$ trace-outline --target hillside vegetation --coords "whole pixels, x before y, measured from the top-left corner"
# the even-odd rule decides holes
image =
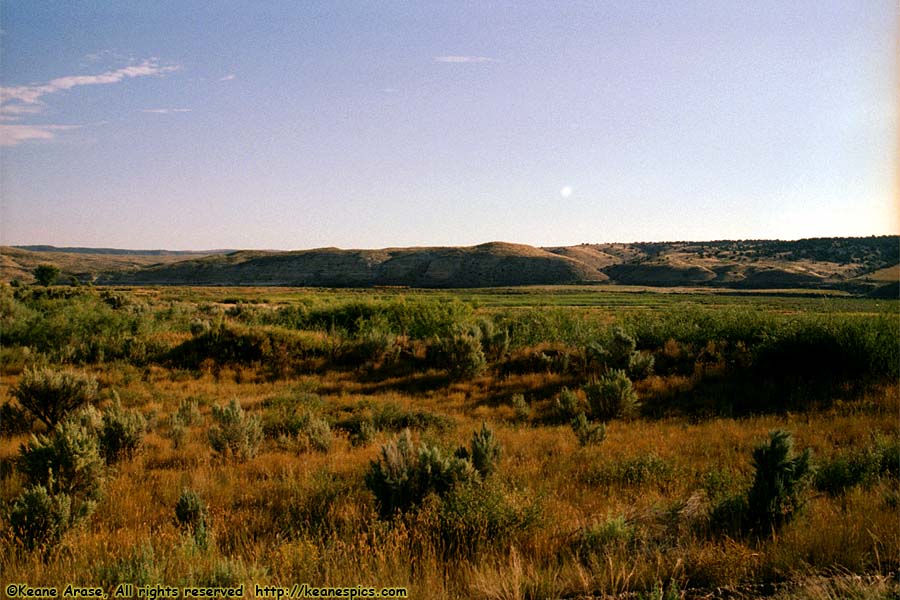
[[[704,287],[750,289],[833,288],[865,293],[893,280],[900,262],[900,238],[894,236],[863,238],[824,238],[793,241],[735,241],[611,244],[587,244],[566,247],[536,248],[526,245],[495,242],[471,247],[397,248],[374,250],[344,250],[333,248],[286,252],[242,251],[197,256],[121,253],[109,250],[94,255],[84,248],[78,254],[3,248],[3,279],[30,282],[29,268],[44,261],[61,266],[64,276],[106,285],[243,285],[345,287],[395,286],[427,288],[453,288],[600,283],[671,287]]]

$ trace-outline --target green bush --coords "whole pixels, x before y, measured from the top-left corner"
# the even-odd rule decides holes
[[[68,414],[93,401],[97,394],[97,380],[82,373],[67,370],[59,371],[48,368],[26,369],[17,385],[11,392],[23,408],[42,421],[50,430]]]
[[[200,414],[197,401],[189,398],[181,400],[178,408],[174,416],[180,424],[187,426],[191,425],[200,420]]]
[[[769,442],[756,447],[753,452],[753,465],[755,469],[754,481],[747,495],[747,515],[750,528],[759,535],[767,534],[789,522],[805,503],[804,493],[812,474],[810,467],[810,450],[808,449],[798,456],[794,456],[792,439],[790,433],[780,430],[770,432]]]
[[[146,419],[138,412],[134,410],[124,410],[117,398],[115,403],[103,415],[100,433],[100,450],[108,465],[120,460],[131,458],[140,448],[147,425]]]
[[[653,374],[655,359],[653,355],[648,353],[633,352],[630,357],[627,365],[630,378],[637,380],[644,379]]]
[[[98,439],[96,433],[74,419],[67,419],[60,423],[51,434],[32,436],[29,442],[21,446],[17,463],[20,472],[24,474],[31,485],[41,485],[54,494],[58,493],[69,494],[76,500],[92,501],[100,496],[100,487],[104,474],[104,462],[100,455]]]
[[[72,513],[71,498],[65,494],[50,494],[44,486],[37,485],[28,488],[16,499],[11,508],[8,516],[14,537],[29,550],[37,548],[48,548],[58,542],[74,522]]]
[[[624,369],[628,367],[630,361],[636,350],[636,340],[623,329],[619,327],[615,327],[612,332],[611,339],[607,346],[608,356],[608,365],[615,369]]]
[[[0,433],[5,436],[10,436],[23,433],[27,433],[31,430],[33,419],[29,414],[17,405],[11,402],[4,402],[0,407]]]
[[[325,453],[329,451],[333,441],[333,434],[328,422],[320,417],[311,416],[307,421],[303,429],[303,433],[309,447],[316,451]]]
[[[56,265],[48,264],[41,264],[33,269],[32,273],[38,285],[47,286],[53,285],[56,281],[60,274],[60,269]]]
[[[181,493],[175,507],[175,520],[180,527],[190,533],[199,547],[206,548],[209,540],[209,530],[210,524],[208,508],[197,493],[192,490],[185,489]]]
[[[495,471],[501,454],[501,447],[492,430],[483,422],[481,430],[473,433],[471,444],[471,462],[476,471],[483,477],[488,477]]]
[[[263,436],[263,432],[259,417],[253,416],[246,416],[237,401],[234,397],[227,406],[212,406],[212,416],[216,423],[208,432],[208,439],[213,450],[222,457],[230,457],[239,460],[246,460],[256,456]]]
[[[15,302],[14,318],[3,324],[4,345],[28,347],[35,352],[45,354],[50,360],[67,363],[96,363],[120,358],[143,363],[154,356],[156,348],[148,343],[144,334],[155,323],[138,309],[118,310],[112,308],[100,299],[98,294],[74,288],[48,288],[47,298],[34,295]]]
[[[540,517],[540,505],[536,500],[524,501],[516,497],[511,498],[496,482],[480,484],[474,481],[468,481],[455,487],[443,497],[438,509],[439,531],[442,548],[446,556],[456,559],[462,556],[471,557],[488,548],[508,548],[515,540],[516,536],[526,532],[537,523]]]
[[[631,381],[623,370],[615,369],[604,375],[598,382],[585,385],[584,389],[591,412],[591,416],[596,420],[606,421],[616,418],[631,418],[637,415],[640,405],[636,394],[633,389]]]
[[[516,423],[525,423],[530,419],[532,411],[531,407],[526,400],[524,394],[514,394],[511,399],[511,405],[514,411],[514,418]]]
[[[887,438],[877,437],[873,445],[869,447],[838,454],[831,459],[818,464],[815,470],[814,487],[832,496],[838,496],[858,485],[870,485],[880,477],[897,477],[900,472],[900,440]]]
[[[399,512],[404,512],[419,505],[429,493],[444,494],[459,482],[468,480],[477,475],[468,461],[442,452],[439,448],[422,444],[415,449],[409,430],[404,430],[397,440],[382,446],[379,459],[371,462],[365,477],[365,483],[375,496],[379,511],[383,518],[388,518]]]
[[[633,526],[629,524],[624,516],[618,515],[582,528],[577,532],[573,542],[573,549],[580,558],[587,559],[591,556],[606,551],[611,547],[630,545],[635,539],[635,531]]]
[[[438,338],[429,343],[427,347],[427,360],[429,364],[437,368],[446,369],[452,379],[462,379],[474,377],[484,371],[487,365],[486,359],[480,342],[476,337],[466,334],[457,334],[450,336]]]
[[[602,423],[591,424],[583,413],[579,413],[571,422],[571,426],[579,442],[580,446],[597,445],[606,439],[606,426]]]
[[[508,330],[504,328],[498,329],[490,318],[483,317],[476,321],[476,326],[473,333],[481,342],[483,353],[489,360],[496,361],[502,359],[509,352],[510,338]]]
[[[582,414],[581,403],[576,393],[564,387],[556,398],[553,407],[554,411],[554,415],[557,421],[564,423],[570,422],[580,414]]]

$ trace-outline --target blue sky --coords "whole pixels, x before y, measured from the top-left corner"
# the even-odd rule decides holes
[[[897,233],[900,228],[897,206],[897,4],[894,0],[614,2],[344,2],[0,2],[0,243],[175,249],[357,247],[475,244],[495,240],[545,245],[622,241],[782,238]]]

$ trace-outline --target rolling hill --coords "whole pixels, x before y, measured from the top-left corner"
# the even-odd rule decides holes
[[[786,242],[773,240],[599,244],[541,248],[497,241],[470,247],[389,248],[374,250],[348,250],[329,248],[295,251],[216,251],[189,253],[72,249],[3,247],[0,251],[0,266],[3,280],[32,281],[30,271],[39,263],[54,263],[62,269],[62,281],[73,277],[103,285],[233,285],[345,287],[400,286],[431,288],[449,288],[600,283],[672,287],[712,287],[745,289],[838,288],[864,293],[895,281],[900,270],[900,236],[862,238],[821,238]]]

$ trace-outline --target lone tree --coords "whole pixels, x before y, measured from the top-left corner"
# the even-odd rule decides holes
[[[50,286],[55,282],[60,273],[60,270],[57,266],[49,264],[41,264],[35,268],[32,272],[38,284],[45,286]]]

